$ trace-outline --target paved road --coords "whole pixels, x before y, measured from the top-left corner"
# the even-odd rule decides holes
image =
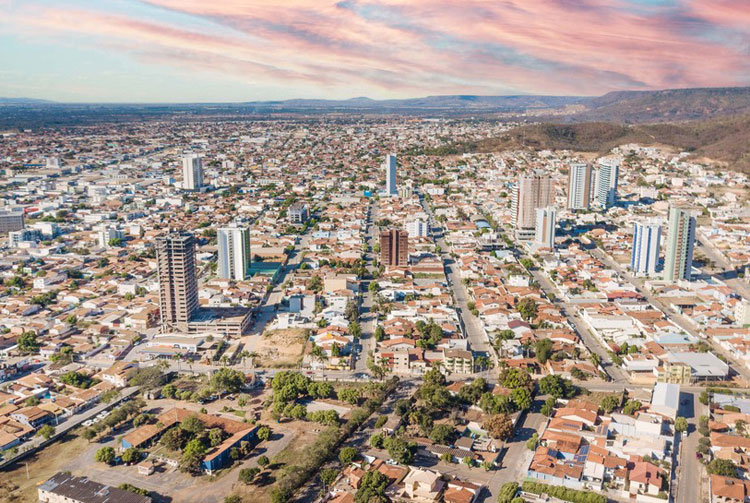
[[[449,252],[450,248],[442,235],[442,229],[436,221],[433,212],[424,197],[420,193],[420,202],[429,219],[430,232],[441,251],[441,257],[444,264],[447,281],[453,293],[453,297],[456,304],[460,324],[472,350],[490,355],[496,368],[500,365],[496,352],[491,345],[483,326],[483,322],[472,314],[468,307],[470,298],[467,290],[463,283],[455,263]],[[439,234],[435,234],[435,229],[440,229]]]
[[[22,444],[19,448],[24,450],[14,458],[9,458],[0,464],[0,469],[18,459],[24,458],[39,448],[48,445],[64,435],[66,433],[74,429],[84,422],[102,412],[114,407],[122,401],[136,393],[140,389],[137,387],[122,388],[119,396],[114,400],[109,403],[102,403],[81,413],[66,418],[53,425],[55,428],[55,435],[46,441],[43,437],[34,437],[29,441]]]

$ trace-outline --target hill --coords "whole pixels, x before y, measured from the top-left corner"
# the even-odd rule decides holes
[[[445,155],[472,152],[489,152],[522,148],[561,150],[563,149],[581,152],[605,153],[615,146],[630,143],[646,145],[667,145],[692,153],[694,157],[705,157],[726,163],[728,168],[750,173],[750,114],[742,116],[685,122],[630,125],[601,122],[588,122],[576,124],[546,123],[525,126],[513,129],[499,137],[486,139],[479,142],[452,144],[424,153],[438,155]]]

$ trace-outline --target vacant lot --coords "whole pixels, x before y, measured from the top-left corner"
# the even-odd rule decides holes
[[[37,485],[46,480],[59,471],[64,471],[68,469],[67,464],[70,459],[78,456],[89,447],[88,441],[69,433],[60,440],[52,444],[41,451],[27,458],[19,464],[11,466],[0,473],[0,501],[9,503],[32,502],[38,501],[37,492]],[[23,463],[28,463],[28,480],[26,465]]]
[[[255,351],[258,355],[258,365],[261,367],[275,367],[279,368],[296,366],[301,359],[306,340],[306,331],[303,329],[288,329],[284,330],[273,330],[264,332],[260,337],[255,347]]]

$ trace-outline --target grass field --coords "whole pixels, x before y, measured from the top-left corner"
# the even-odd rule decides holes
[[[0,473],[0,501],[5,503],[38,502],[37,486],[58,472],[66,470],[66,462],[78,456],[89,447],[89,443],[84,439],[73,435],[69,433],[60,440],[50,445],[41,451],[27,458],[18,465],[13,465]],[[27,469],[24,463],[28,463],[28,471],[29,477],[27,480]]]

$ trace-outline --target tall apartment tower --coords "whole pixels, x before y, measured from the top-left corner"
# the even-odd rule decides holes
[[[157,270],[159,281],[160,307],[162,331],[176,330],[181,331],[187,331],[189,322],[198,307],[198,292],[196,276],[195,253],[195,239],[192,234],[185,232],[174,232],[158,237],[156,241],[157,261]]]
[[[614,205],[616,200],[619,170],[619,163],[618,159],[607,158],[598,160],[598,167],[595,174],[594,196],[597,204],[599,207],[606,210]]]
[[[534,241],[545,248],[554,249],[555,230],[556,220],[556,209],[550,206],[550,207],[536,209],[536,215],[535,236]]]
[[[656,272],[659,257],[661,234],[661,226],[660,222],[653,221],[644,223],[634,222],[631,260],[630,267],[633,272],[640,275],[644,275],[653,276]]]
[[[238,280],[244,280],[248,278],[250,274],[251,259],[250,236],[250,232],[249,228],[232,226],[234,227],[227,227],[219,228],[217,233],[218,249],[218,274],[220,278]]]
[[[590,206],[592,178],[592,168],[590,164],[582,163],[577,163],[570,166],[568,185],[568,208],[572,210],[588,210]]]
[[[664,278],[668,281],[673,281],[685,279],[689,281],[691,277],[696,220],[686,208],[670,207],[669,214],[667,247],[665,257]]]
[[[393,196],[398,196],[397,183],[397,159],[395,154],[390,154],[386,157],[384,165],[386,174],[386,189],[385,187],[386,194]]]
[[[185,154],[182,159],[183,165],[183,189],[194,191],[199,190],[203,185],[203,173],[202,162],[200,156],[196,154]]]
[[[551,206],[554,202],[553,186],[551,178],[547,176],[532,175],[534,176],[522,176],[512,190],[512,219],[517,239],[528,240],[535,238],[536,222],[536,209]]]
[[[0,233],[7,233],[24,229],[25,225],[24,212],[23,210],[12,210],[8,211],[0,211]]]
[[[408,266],[408,244],[409,236],[406,230],[391,229],[382,232],[380,236],[380,262],[385,266]]]

